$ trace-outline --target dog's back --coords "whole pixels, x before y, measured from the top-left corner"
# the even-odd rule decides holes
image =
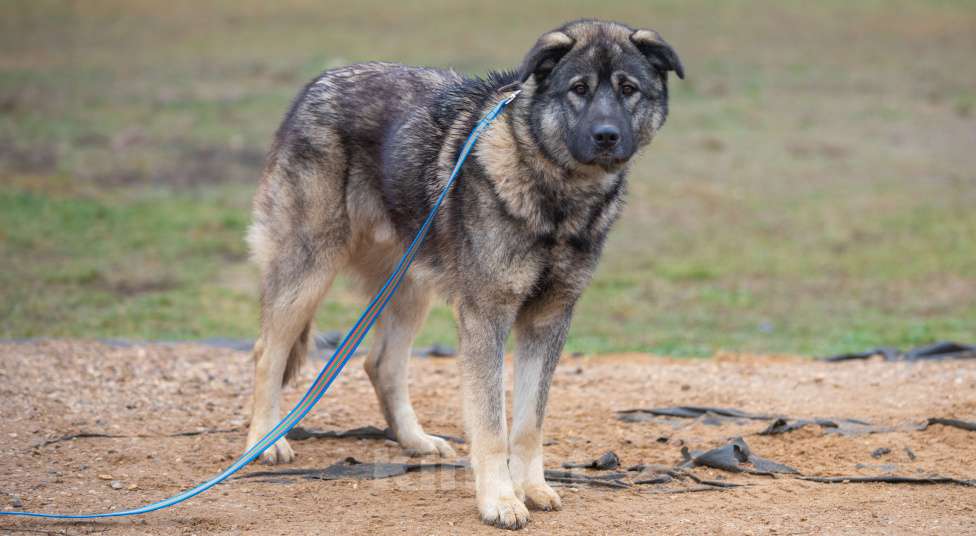
[[[364,63],[327,71],[307,85],[293,103],[276,134],[254,204],[254,224],[250,232],[251,250],[262,270],[272,269],[271,259],[277,257],[280,248],[321,246],[322,242],[349,243],[350,234],[363,239],[362,233],[381,234],[384,227],[381,215],[383,152],[410,110],[427,107],[434,97],[462,80],[455,72],[387,63]]]

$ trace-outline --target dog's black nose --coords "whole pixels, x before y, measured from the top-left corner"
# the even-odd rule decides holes
[[[592,131],[592,136],[595,143],[600,149],[611,149],[615,147],[620,140],[620,131],[616,126],[609,124],[602,124],[594,127]]]

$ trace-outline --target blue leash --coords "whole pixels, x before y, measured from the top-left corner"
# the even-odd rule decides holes
[[[476,125],[467,138],[446,185],[394,271],[340,344],[296,406],[270,431],[257,443],[220,474],[172,497],[134,509],[92,514],[56,514],[19,511],[0,511],[0,515],[61,519],[91,519],[140,515],[173,506],[204,492],[222,482],[258,457],[265,450],[285,435],[300,422],[321,398],[352,356],[388,302],[396,292],[427,234],[438,211],[460,172],[462,166],[480,135],[517,96],[520,91],[516,90],[496,104]]]

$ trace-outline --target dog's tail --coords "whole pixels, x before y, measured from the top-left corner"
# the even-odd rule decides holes
[[[293,345],[288,356],[282,380],[282,385],[286,385],[297,376],[306,359],[308,352],[311,339],[312,326],[310,321],[304,328],[300,335]],[[264,351],[264,343],[263,338],[259,338],[254,347],[253,352],[253,359],[256,364]]]

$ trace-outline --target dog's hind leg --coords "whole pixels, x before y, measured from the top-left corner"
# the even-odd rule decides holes
[[[513,411],[509,465],[516,494],[530,507],[543,510],[558,510],[561,506],[561,498],[545,481],[544,472],[542,424],[545,414],[550,383],[567,335],[571,314],[570,310],[542,311],[535,308],[527,308],[519,315],[515,327],[517,337],[513,402]]]
[[[382,314],[376,326],[377,334],[364,365],[375,391],[382,411],[399,444],[411,455],[438,454],[445,457],[453,457],[455,453],[452,447],[443,439],[426,434],[418,422],[410,400],[408,389],[408,363],[414,337],[426,318],[430,299],[428,291],[408,278],[403,283]]]
[[[349,223],[342,192],[342,155],[339,149],[315,151],[299,144],[299,153],[286,139],[255,196],[255,219],[248,236],[252,254],[261,271],[261,335],[255,347],[255,377],[251,423],[246,445],[249,449],[279,422],[282,384],[296,374],[305,359],[311,334],[311,322],[317,307],[347,257],[349,237]],[[265,463],[287,463],[295,456],[283,437],[261,455]],[[298,157],[314,153],[319,160]]]
[[[255,378],[251,422],[247,443],[248,450],[278,423],[280,416],[281,388],[299,369],[307,354],[313,316],[321,299],[333,280],[336,271],[320,266],[315,266],[294,279],[278,277],[272,274],[265,277],[265,287],[263,292],[262,333],[255,347]],[[292,462],[294,452],[283,437],[261,454],[261,461],[269,464]],[[274,283],[268,279],[278,279]]]

